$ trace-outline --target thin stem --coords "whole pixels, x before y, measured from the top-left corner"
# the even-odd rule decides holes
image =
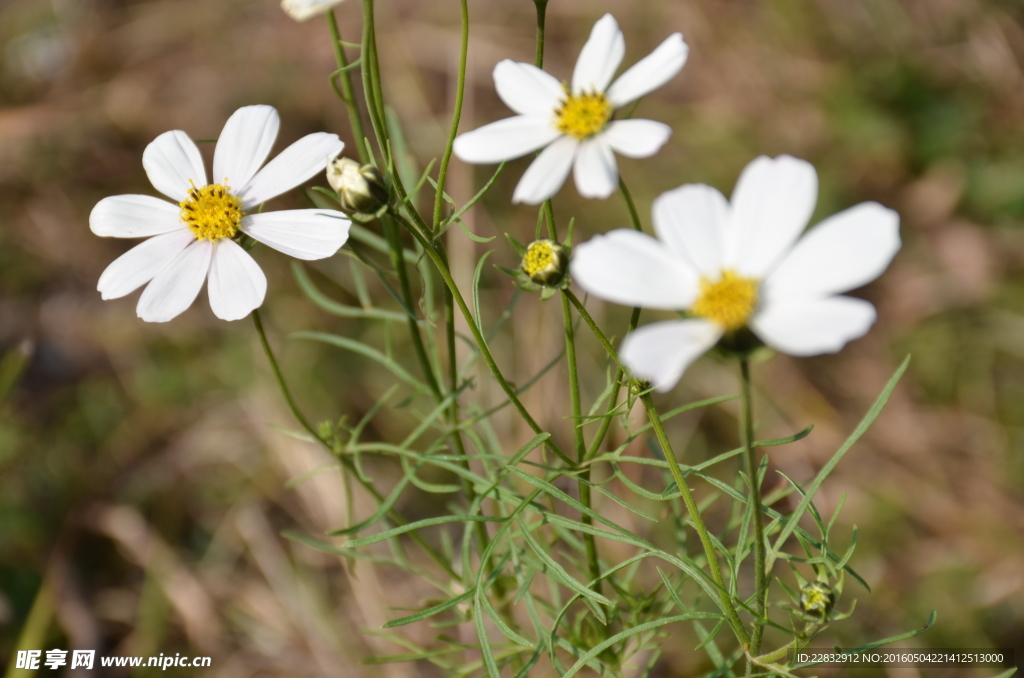
[[[712,577],[718,588],[721,606],[738,639],[745,645],[749,642],[749,636],[739,618],[724,582],[711,538],[690,490],[686,483],[660,418],[649,394],[645,394],[641,398],[672,474],[689,512],[691,521],[698,533],[708,561]],[[622,365],[616,350],[598,326],[580,300],[571,291],[566,290],[565,295],[577,310],[611,358],[621,366]]]
[[[448,359],[448,386],[451,393],[455,393],[458,388],[458,371],[456,347],[456,334],[454,322],[454,308],[453,297],[447,286],[444,290],[446,340]],[[470,471],[470,465],[462,436],[461,417],[459,411],[458,397],[453,397],[448,410],[448,418],[456,453],[461,458],[460,463],[463,468]],[[489,542],[489,538],[486,526],[483,522],[476,522],[474,528],[481,552],[485,550]],[[470,508],[476,503],[477,495],[472,482],[468,479],[463,478],[463,487]],[[496,582],[496,589],[499,593],[503,593],[503,587]]]
[[[620,192],[626,204],[634,230],[642,232],[641,222],[632,197],[623,179],[620,176],[619,186]]]
[[[453,149],[454,141],[458,131],[463,106],[466,76],[466,70],[468,50],[469,28],[468,0],[461,0],[461,35],[459,69],[457,79],[456,97],[450,130],[445,150],[442,158],[438,176],[433,215],[433,232],[437,232],[441,224],[444,193],[448,168]]]
[[[545,432],[526,409],[519,398],[515,390],[504,377],[490,351],[482,332],[451,275],[446,262],[426,236],[400,214],[395,214],[396,218],[401,221],[419,242],[438,270],[452,294],[461,311],[486,363],[497,382],[529,427],[537,434]],[[551,451],[569,465],[575,465],[574,461],[549,438],[545,444]]]
[[[419,330],[418,321],[411,314],[416,307],[405,263],[400,235],[397,225],[390,220],[384,219],[381,223],[390,247],[390,256],[391,262],[398,275],[403,300],[408,310],[406,314],[410,335],[418,361],[435,401],[439,403],[444,399],[429,359]]]
[[[764,631],[764,620],[767,604],[767,580],[764,529],[756,453],[753,443],[753,422],[751,388],[749,361],[746,356],[741,356],[740,361],[742,404],[740,431],[744,453],[754,531],[754,549],[755,601],[754,610],[757,616],[754,621],[750,650],[751,654],[755,655],[759,653]]]
[[[582,428],[582,411],[571,304],[566,294],[562,294],[561,299],[566,347],[566,358],[568,368],[574,442],[578,463],[582,464],[587,459],[587,451]],[[590,577],[595,582],[594,590],[600,594],[602,586],[601,572],[595,537],[589,533],[583,534]],[[586,465],[579,475],[578,487],[580,502],[589,510],[592,506],[591,489],[590,485],[591,467]],[[592,526],[592,517],[587,513],[581,513],[581,522]]]
[[[561,300],[566,348],[566,353],[572,414],[574,446],[576,453],[577,463],[581,464],[587,459],[587,451],[583,433],[581,415],[582,411],[576,355],[576,350],[570,301],[563,293]],[[585,532],[583,536],[591,579],[595,582],[594,591],[601,593],[602,582],[595,536]],[[592,507],[592,496],[590,484],[591,469],[588,465],[580,474],[577,483],[580,501],[588,510]],[[551,240],[558,240],[552,202],[547,199],[541,208],[546,225],[548,236]],[[592,525],[592,517],[587,513],[581,513],[581,520],[588,525]],[[544,37],[541,31],[539,39]]]
[[[252,318],[262,347],[270,365],[281,393],[293,416],[312,438],[318,442],[332,455],[338,457],[342,464],[351,471],[355,471],[353,461],[346,455],[339,455],[332,445],[315,430],[295,403],[266,336],[259,311],[257,309],[252,311]],[[410,536],[424,551],[433,560],[453,578],[458,579],[458,575],[452,567],[451,563],[426,542],[415,532],[410,532]],[[382,503],[386,500],[375,487],[358,473],[353,473],[363,488],[373,496],[378,503]],[[392,508],[387,515],[398,526],[407,524],[404,518]]]
[[[537,18],[536,22],[537,28],[536,37],[535,60],[535,65],[540,69],[543,65],[544,57],[545,35],[546,11],[548,0],[534,0]]]
[[[383,104],[377,99],[377,94],[380,90],[379,85],[375,84],[375,76],[379,76],[379,71],[375,66],[377,56],[375,39],[374,8],[373,0],[363,0],[363,8],[364,22],[360,65],[363,82],[364,94],[372,126],[374,130],[378,145],[384,158],[385,165],[389,165],[389,155],[386,122],[383,111]]]
[[[641,398],[669,466],[670,472],[677,485],[702,544],[710,567],[712,577],[717,585],[721,604],[729,622],[741,643],[745,645],[749,642],[749,638],[740,620],[724,582],[711,538],[694,499],[680,468],[660,418],[649,394],[644,394]]]
[[[331,33],[336,62],[340,73],[343,100],[347,108],[352,132],[361,162],[365,164],[370,161],[370,154],[367,145],[360,112],[355,99],[353,86],[349,66],[334,11],[330,10],[326,14],[329,28]],[[332,74],[332,84],[336,77]]]
[[[612,415],[617,407],[619,394],[626,376],[626,370],[621,365],[616,368],[615,385],[606,413],[592,442],[586,458],[588,460],[596,455],[607,434],[610,427]],[[636,329],[641,311],[640,307],[633,307],[627,334]]]
[[[381,151],[386,163],[390,164],[387,124],[384,107],[376,42],[373,0],[363,0],[364,28],[362,48],[362,72],[364,80],[364,94]],[[439,179],[438,196],[442,197],[447,168],[462,106],[465,83],[466,57],[468,46],[468,5],[463,1],[463,38],[461,47],[459,81],[451,134],[446,150]],[[392,261],[399,273],[405,304],[410,309],[414,308],[398,230],[393,224],[389,231]],[[440,403],[443,398],[420,335],[418,326],[414,319],[410,318],[409,329],[419,361],[437,402]],[[455,335],[449,295],[446,293],[446,327],[448,335],[450,389],[454,393],[458,386],[454,343]],[[453,398],[448,415],[452,430],[451,434],[458,455],[463,457],[462,466],[468,470],[469,464],[459,425],[460,421],[457,398]],[[476,523],[475,530],[482,549],[486,547],[488,542],[486,527],[483,523]],[[403,200],[408,198],[398,173],[393,173],[393,184]],[[463,486],[471,506],[477,495],[470,481],[465,481]],[[421,225],[423,220],[415,209],[409,210]]]
[[[293,416],[307,432],[310,435],[324,446],[334,455],[334,448],[324,439],[319,434],[312,426],[298,407],[293,398],[270,346],[266,336],[259,311],[257,308],[251,315],[262,347],[268,359],[276,381],[289,409]]]
[[[466,81],[469,32],[468,0],[461,0],[461,31],[460,52],[456,94],[450,130],[438,175],[432,226],[432,233],[437,233],[441,225],[444,193],[449,165],[462,114]],[[450,290],[446,288],[444,292],[446,343],[448,358],[448,378],[450,391],[454,393],[458,387],[458,374],[454,304]],[[459,400],[453,397],[448,413],[449,422],[457,453],[462,459],[461,464],[468,470],[470,466],[460,428]],[[475,529],[481,552],[487,547],[489,541],[486,526],[482,523],[475,523]],[[465,480],[463,484],[469,505],[473,506],[477,496],[472,482]]]

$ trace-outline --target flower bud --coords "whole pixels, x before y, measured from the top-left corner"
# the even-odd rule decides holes
[[[649,381],[637,378],[634,378],[629,381],[629,390],[632,397],[637,397],[650,390],[651,384]]]
[[[804,613],[819,620],[825,620],[834,605],[836,597],[834,591],[826,582],[815,581],[807,584],[801,588],[800,601],[801,608]]]
[[[338,194],[342,209],[349,213],[375,214],[388,204],[389,195],[385,182],[378,169],[371,165],[361,165],[351,158],[337,158],[329,164],[327,170],[327,178],[330,185]]]
[[[532,242],[528,247],[521,264],[522,271],[536,284],[551,287],[558,285],[564,278],[568,267],[569,259],[567,248],[552,240],[545,239]]]

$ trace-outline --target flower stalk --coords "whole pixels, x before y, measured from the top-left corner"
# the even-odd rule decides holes
[[[345,53],[341,35],[333,9],[326,12],[326,17],[331,36],[337,66],[338,70],[331,74],[330,81],[333,89],[345,105],[348,112],[352,133],[361,164],[370,163],[371,157],[364,131],[361,115],[355,99],[355,92],[351,77],[351,68]],[[336,89],[336,78],[340,78],[341,84],[341,90]]]
[[[752,400],[749,358],[745,355],[739,357],[741,390],[741,413],[740,430],[743,449],[749,494],[749,504],[752,515],[754,535],[754,569],[755,591],[754,611],[756,615],[753,625],[750,644],[750,652],[756,656],[760,651],[765,625],[763,621],[767,613],[767,587],[766,554],[762,505],[758,472],[759,466],[756,457],[756,449],[753,443],[753,421]]]
[[[656,436],[669,466],[669,470],[681,494],[704,549],[713,581],[718,589],[720,606],[736,636],[744,646],[750,642],[750,637],[741,621],[725,584],[710,535],[676,458],[660,417],[649,393],[644,393],[641,398]],[[587,324],[612,360],[621,365],[618,353],[581,302],[571,291],[566,291],[565,295],[570,301]]]

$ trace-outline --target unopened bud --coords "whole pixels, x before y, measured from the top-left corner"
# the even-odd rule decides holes
[[[835,594],[833,590],[826,582],[815,581],[807,584],[801,588],[800,601],[801,608],[804,613],[819,620],[825,620],[835,603]]]
[[[651,386],[649,381],[637,378],[635,378],[630,380],[629,385],[630,394],[635,397],[637,397],[650,390]]]
[[[521,264],[522,271],[536,284],[552,287],[558,285],[563,279],[568,268],[569,258],[566,247],[552,240],[545,239],[532,242],[528,247]]]
[[[375,214],[388,204],[389,194],[383,178],[377,168],[370,164],[362,165],[351,158],[338,158],[329,164],[327,170],[327,179],[332,188],[338,193],[341,206],[344,211],[351,213]]]

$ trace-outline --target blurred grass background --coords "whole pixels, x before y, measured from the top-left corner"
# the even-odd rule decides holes
[[[106,195],[153,192],[141,167],[141,151],[159,132],[183,128],[194,138],[214,137],[236,106],[274,104],[283,119],[277,150],[309,131],[332,130],[351,143],[344,110],[326,83],[335,65],[324,20],[295,24],[270,0],[6,0],[0,3],[0,350],[32,348],[27,370],[0,412],[0,664],[5,664],[45,579],[57,602],[40,647],[95,648],[102,654],[210,654],[209,676],[432,676],[428,665],[362,666],[365,657],[401,652],[393,643],[360,633],[423,603],[423,587],[398,573],[345,563],[280,538],[284,528],[317,534],[346,522],[344,488],[334,472],[288,487],[287,481],[329,462],[322,451],[278,433],[270,425],[294,426],[277,395],[249,323],[215,320],[204,297],[167,326],[141,323],[133,313],[136,297],[102,303],[94,286],[101,271],[130,244],[93,237],[86,221],[93,204]],[[863,292],[881,312],[876,328],[838,355],[758,364],[760,438],[817,425],[809,439],[771,451],[772,467],[800,481],[810,478],[854,425],[906,352],[914,354],[910,371],[882,418],[824,486],[818,504],[827,513],[848,493],[841,526],[859,525],[860,543],[853,564],[874,587],[870,595],[848,582],[844,604],[856,595],[859,610],[836,634],[851,644],[918,627],[934,607],[940,619],[918,647],[1012,647],[1024,658],[1024,31],[1024,7],[1015,0],[695,0],[654,2],[550,0],[546,69],[566,80],[594,20],[612,11],[626,33],[628,66],[678,29],[692,48],[683,74],[643,102],[637,114],[671,123],[675,136],[655,159],[620,163],[646,225],[653,197],[684,182],[708,182],[729,194],[741,168],[757,154],[791,153],[817,165],[822,187],[816,219],[863,200],[875,199],[901,211],[904,246],[891,269]],[[443,149],[458,57],[458,3],[380,0],[378,22],[386,91],[421,167]],[[255,255],[271,281],[265,316],[301,402],[315,419],[360,418],[390,384],[389,375],[346,354],[286,341],[286,332],[321,328],[381,345],[380,326],[326,317],[300,295],[284,257],[262,248]],[[501,58],[533,61],[533,2],[472,2],[470,81],[463,131],[508,114],[492,90],[490,71]],[[506,372],[523,381],[558,354],[562,343],[558,305],[524,297],[494,349]],[[672,433],[690,463],[735,445],[735,409],[722,407],[675,421]],[[482,236],[509,232],[529,241],[536,212],[508,204],[522,161],[512,165],[467,223]],[[620,201],[582,202],[570,186],[555,201],[560,219],[576,216],[578,238],[628,224]],[[663,402],[666,406],[736,391],[731,365],[705,358]],[[565,378],[556,369],[524,399],[541,423],[567,439]],[[453,228],[448,245],[458,278],[468,284],[477,257],[493,247],[495,264],[517,264],[502,238],[481,246]],[[339,259],[313,266],[318,284],[351,304],[347,263]],[[586,338],[581,359],[587,399],[601,392],[604,361],[598,346]],[[448,193],[466,201],[491,170],[454,163]],[[701,662],[685,643],[672,643],[657,675],[689,675]],[[391,410],[375,421],[370,435],[391,440],[408,430],[412,416]],[[507,279],[496,273],[485,280],[490,322],[513,295]],[[357,40],[362,27],[358,2],[337,9],[343,38]],[[532,436],[510,416],[496,424],[513,449]],[[590,303],[609,329],[624,326],[622,310]],[[498,399],[487,374],[479,374],[471,398]],[[410,516],[433,510],[411,493],[400,508]],[[386,487],[395,469],[382,462],[370,467]],[[425,642],[431,630],[407,626],[409,636]],[[301,195],[289,195],[277,207],[302,206]],[[353,497],[359,516],[371,505],[362,495]],[[940,675],[893,668],[891,676]],[[372,291],[382,305],[393,304],[378,284]]]

